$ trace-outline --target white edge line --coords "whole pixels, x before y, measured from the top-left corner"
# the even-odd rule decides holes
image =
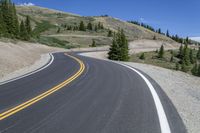
[[[119,64],[128,68],[136,72],[146,83],[149,88],[154,100],[155,105],[156,107],[159,120],[161,131],[161,133],[171,133],[170,127],[165,113],[163,106],[155,89],[149,80],[141,73],[137,70],[132,67],[129,66],[124,64],[118,63],[116,64]]]
[[[166,116],[163,106],[159,97],[155,89],[149,80],[141,73],[137,70],[132,67],[129,66],[125,64],[113,61],[112,60],[100,59],[101,60],[107,61],[110,62],[121,65],[122,66],[126,67],[132,70],[138,74],[146,83],[149,88],[153,98],[157,111],[157,113],[159,120],[161,131],[161,133],[171,133],[171,130]],[[84,53],[81,53],[78,55],[85,56]],[[94,57],[89,57],[92,58]]]
[[[32,71],[33,72],[30,72],[21,76],[16,77],[12,79],[7,80],[2,82],[0,82],[0,85],[7,84],[7,83],[15,81],[20,79],[31,75],[43,70],[52,64],[54,60],[54,57],[52,53],[49,53],[49,54],[51,58],[49,62],[40,68]]]

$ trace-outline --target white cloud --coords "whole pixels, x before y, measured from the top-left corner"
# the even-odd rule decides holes
[[[195,41],[200,42],[200,37],[190,37],[190,39]]]
[[[27,3],[20,3],[19,6],[34,6],[36,5],[30,2]]]

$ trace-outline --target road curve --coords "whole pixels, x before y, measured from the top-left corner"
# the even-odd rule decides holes
[[[65,133],[161,133],[161,130],[156,108],[152,95],[145,81],[135,72],[123,66],[110,62],[80,56],[72,54],[84,62],[84,71],[80,74],[74,80],[67,84],[65,84],[58,90],[40,100],[5,118],[0,121],[0,133]],[[39,72],[9,83],[0,86],[0,114],[30,100],[64,82],[77,74],[81,67],[80,63],[74,58],[67,56],[63,53],[54,53],[54,61],[50,66]],[[185,127],[179,115],[171,102],[156,82],[146,75],[144,74],[151,82],[158,94],[163,105],[169,124],[172,133],[186,133]]]

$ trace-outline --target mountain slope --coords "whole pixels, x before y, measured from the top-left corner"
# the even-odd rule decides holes
[[[25,15],[29,15],[30,16],[32,21],[32,25],[36,28],[35,32],[36,32],[42,33],[43,37],[47,37],[52,36],[57,39],[67,41],[77,46],[81,45],[82,46],[86,46],[86,47],[92,43],[92,40],[95,40],[97,43],[97,45],[108,45],[112,43],[112,38],[107,37],[108,31],[108,29],[115,31],[116,31],[120,28],[122,28],[125,32],[127,36],[129,41],[131,41],[139,39],[148,39],[152,40],[155,36],[157,40],[165,41],[169,43],[173,43],[174,41],[166,36],[155,33],[149,30],[134,24],[131,24],[115,18],[109,17],[100,17],[96,16],[90,17],[86,17],[73,14],[45,8],[34,6],[17,6],[17,12],[20,19],[23,19]],[[63,25],[72,26],[79,26],[80,21],[82,21],[87,25],[90,21],[93,25],[97,25],[100,22],[104,25],[105,29],[103,30],[99,30],[98,32],[92,31],[77,31],[67,30],[67,29],[63,27]],[[58,32],[58,28],[62,29]],[[73,37],[75,36],[73,35],[79,35],[77,36]],[[88,35],[86,36],[81,36],[83,35]]]

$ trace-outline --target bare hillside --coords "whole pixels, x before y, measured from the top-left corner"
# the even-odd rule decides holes
[[[175,42],[174,41],[167,37],[153,32],[140,26],[123,21],[122,20],[111,17],[96,17],[98,16],[90,17],[86,17],[73,14],[45,8],[34,6],[18,6],[17,9],[18,14],[19,18],[23,19],[25,15],[29,15],[30,16],[32,21],[32,25],[37,28],[37,25],[45,25],[45,29],[41,30],[41,34],[45,36],[49,36],[53,35],[58,34],[59,35],[54,36],[57,39],[67,41],[75,45],[80,44],[80,46],[88,46],[92,43],[92,39],[97,41],[97,45],[110,45],[111,43],[111,38],[107,38],[108,30],[109,29],[115,31],[119,28],[120,28],[124,29],[129,41],[144,39],[154,40],[153,39],[154,35],[155,36],[157,40],[164,41],[171,43]],[[96,25],[100,22],[104,25],[105,29],[103,30],[99,30],[98,32],[92,31],[87,31],[83,32],[79,31],[69,31],[62,27],[63,25],[72,26],[79,26],[80,21],[84,21],[85,25],[90,22],[94,25]],[[73,37],[75,36],[73,35],[87,35],[87,37],[80,36]],[[61,28],[60,33],[57,33],[58,28]],[[64,37],[63,36],[64,34],[68,35]],[[104,37],[99,38],[97,37],[102,36]],[[62,35],[60,37],[59,34]]]

